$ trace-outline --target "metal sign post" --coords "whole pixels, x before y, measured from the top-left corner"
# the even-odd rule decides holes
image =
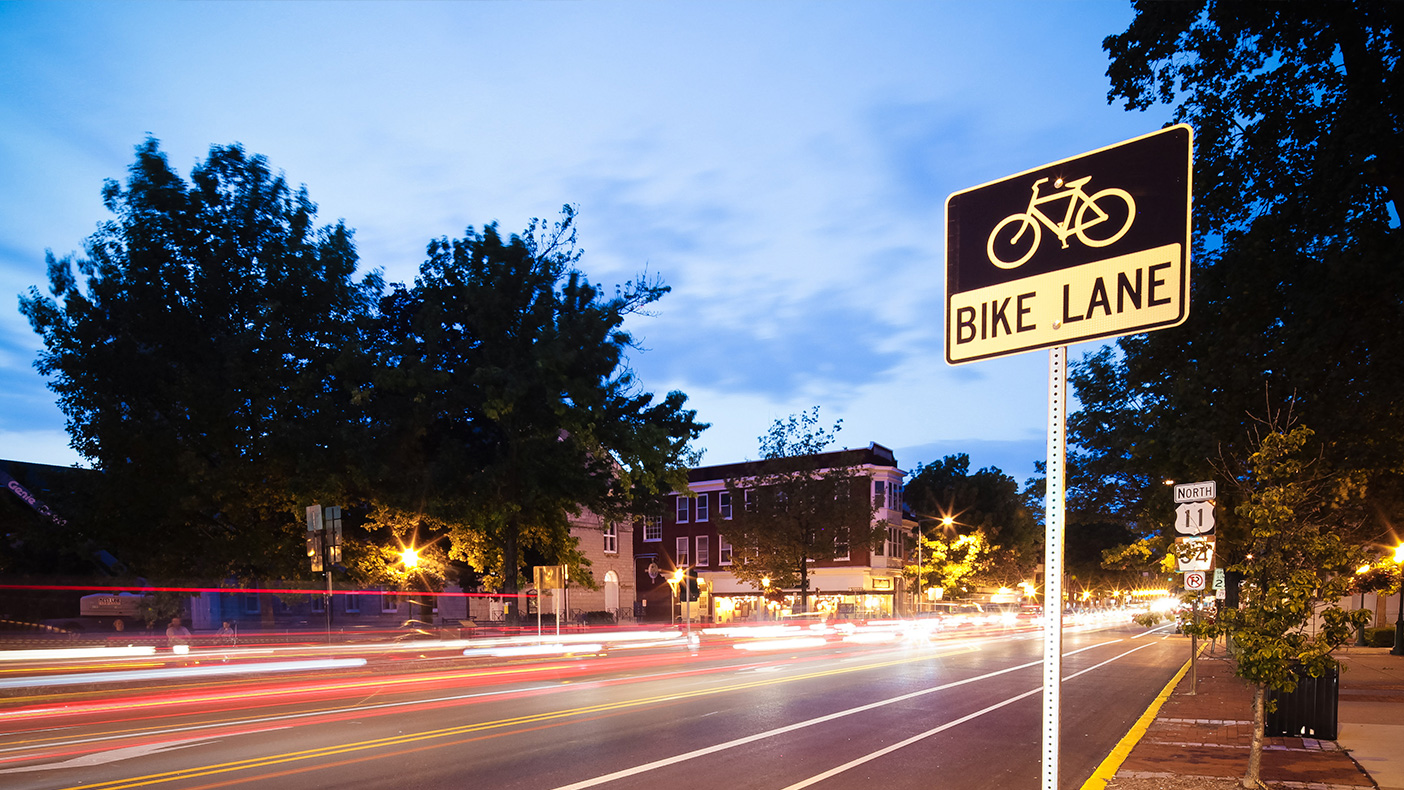
[[[1042,789],[1058,790],[1058,779],[1062,629],[1062,602],[1066,414],[1066,346],[1050,348],[1048,428],[1046,478],[1044,627],[1042,738]]]
[[[1042,735],[1043,790],[1058,789],[1066,436],[1066,373],[1067,345],[1177,326],[1188,318],[1190,289],[1192,129],[1181,124],[950,195],[946,202],[946,268],[945,359],[953,365],[1046,348],[1050,350],[1046,514],[1045,521],[1044,672]],[[1212,517],[1197,509],[1183,520],[1201,534],[1212,529]]]

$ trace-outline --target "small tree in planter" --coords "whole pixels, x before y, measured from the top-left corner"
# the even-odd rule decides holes
[[[1356,629],[1368,620],[1368,611],[1345,611],[1338,602],[1354,588],[1354,571],[1365,558],[1366,548],[1353,540],[1352,486],[1347,476],[1330,473],[1320,453],[1311,447],[1313,432],[1304,426],[1280,427],[1269,421],[1254,442],[1255,450],[1245,462],[1221,471],[1239,491],[1242,504],[1233,511],[1247,529],[1246,560],[1228,569],[1244,574],[1239,608],[1222,610],[1217,620],[1186,628],[1203,636],[1228,635],[1234,647],[1238,675],[1253,686],[1253,735],[1248,766],[1242,781],[1244,788],[1261,788],[1260,772],[1268,688],[1288,693],[1295,692],[1300,672],[1318,678],[1338,666],[1330,652],[1353,637]],[[1304,629],[1314,615],[1319,616],[1323,627],[1311,634]]]

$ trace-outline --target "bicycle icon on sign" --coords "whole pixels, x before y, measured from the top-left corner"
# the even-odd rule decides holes
[[[1043,226],[1047,226],[1059,239],[1064,250],[1068,247],[1068,238],[1074,235],[1088,247],[1104,247],[1117,241],[1130,229],[1135,217],[1135,202],[1129,192],[1119,188],[1107,188],[1089,196],[1083,188],[1093,177],[1087,176],[1066,182],[1061,178],[1054,180],[1053,187],[1062,191],[1039,195],[1039,187],[1051,179],[1044,177],[1033,183],[1031,197],[1026,211],[1003,218],[992,230],[987,243],[987,254],[992,264],[1003,269],[1015,269],[1031,258],[1041,242]],[[1048,203],[1067,199],[1067,207],[1061,222],[1055,222],[1040,208]],[[1124,222],[1111,235],[1104,235],[1112,226],[1103,224],[1119,216],[1125,211]],[[1114,204],[1118,202],[1125,204],[1124,210]]]

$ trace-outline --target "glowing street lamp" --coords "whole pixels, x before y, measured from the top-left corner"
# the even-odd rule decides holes
[[[406,570],[414,570],[418,567],[420,558],[419,553],[414,547],[405,547],[401,553],[401,560]]]
[[[1399,612],[1397,618],[1396,625],[1395,642],[1390,654],[1397,655],[1404,655],[1404,544],[1400,544],[1395,551],[1394,560],[1400,569],[1401,578]]]
[[[1357,630],[1357,646],[1363,647],[1367,645],[1365,634],[1365,626],[1362,624]],[[1372,567],[1368,564],[1363,564],[1355,572],[1358,577],[1370,571]],[[1365,591],[1362,586],[1360,593],[1360,608],[1364,610],[1365,604]]]

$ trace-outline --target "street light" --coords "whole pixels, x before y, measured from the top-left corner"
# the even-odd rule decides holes
[[[1357,630],[1357,646],[1363,647],[1367,645],[1365,634],[1365,626],[1362,624]],[[1369,564],[1363,564],[1355,572],[1358,577],[1370,571],[1371,567]],[[1365,590],[1361,585],[1360,594],[1360,608],[1364,610],[1365,604]],[[1357,578],[1357,584],[1360,585],[1360,579]]]
[[[401,559],[403,564],[407,570],[413,570],[417,568],[419,563],[419,553],[414,547],[407,547],[402,550],[401,555]]]
[[[1399,567],[1401,577],[1399,611],[1396,623],[1395,643],[1391,651],[1392,655],[1404,655],[1404,543],[1396,547],[1394,560]]]

